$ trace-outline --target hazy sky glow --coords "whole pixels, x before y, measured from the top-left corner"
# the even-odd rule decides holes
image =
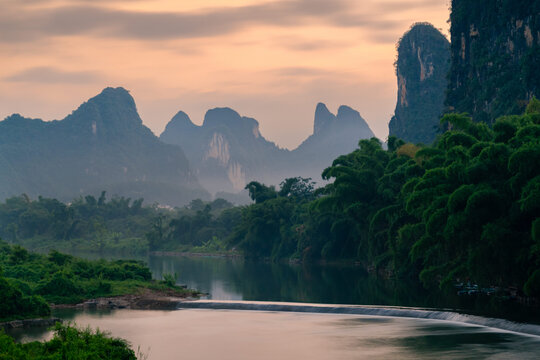
[[[38,117],[48,120],[63,118],[84,101],[100,92],[105,86],[124,86],[134,97],[144,123],[159,135],[167,123],[178,110],[186,111],[195,123],[200,124],[207,109],[219,106],[230,106],[243,115],[256,118],[265,137],[283,147],[294,148],[312,132],[314,110],[317,102],[325,102],[334,113],[341,103],[359,110],[379,138],[386,138],[396,99],[396,82],[393,65],[395,58],[395,43],[413,22],[428,21],[448,34],[449,0],[197,0],[0,0],[0,119],[17,112],[28,117]]]

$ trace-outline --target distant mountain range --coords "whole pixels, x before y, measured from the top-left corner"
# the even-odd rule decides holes
[[[215,108],[206,113],[202,126],[196,126],[184,112],[177,113],[167,125],[160,138],[163,142],[181,146],[193,167],[198,178],[204,187],[214,193],[220,191],[237,192],[243,189],[247,182],[256,179],[260,180],[277,161],[281,162],[285,157],[287,151],[279,148],[273,143],[268,141],[260,134],[258,122],[254,119],[240,116],[237,112],[229,108]]]
[[[4,198],[25,193],[33,198],[39,195],[59,198],[68,202],[79,195],[96,194],[103,190],[133,199],[143,197],[147,203],[158,202],[164,204],[177,205],[185,203],[196,197],[209,198],[209,193],[200,186],[181,148],[161,142],[142,122],[137,112],[134,100],[127,91],[121,88],[106,88],[100,94],[86,102],[63,120],[46,122],[38,119],[29,119],[16,114],[8,117],[0,123],[0,198]]]
[[[369,127],[367,123],[361,116],[359,112],[347,106],[340,106],[336,115],[332,114],[328,109],[325,104],[319,103],[316,107],[314,119],[314,128],[313,133],[292,152],[295,167],[311,177],[320,177],[319,164],[326,164],[328,167],[336,157],[340,155],[349,153],[358,147],[358,141],[361,139],[368,139],[375,136]]]
[[[367,124],[356,111],[344,106],[339,109],[337,116],[332,115],[323,104],[318,104],[315,116],[314,133],[294,151],[279,148],[260,134],[258,121],[242,116],[230,108],[217,108],[208,111],[202,126],[196,126],[183,111],[176,114],[158,139],[143,123],[137,112],[135,103],[128,91],[122,88],[106,88],[98,95],[90,99],[63,120],[46,122],[38,119],[31,119],[15,114],[0,122],[0,199],[24,193],[32,197],[45,196],[70,201],[81,195],[96,194],[104,190],[113,195],[145,199],[146,203],[158,203],[176,206],[185,204],[196,198],[209,199],[211,191],[238,202],[246,201],[248,196],[238,197],[232,195],[243,189],[247,182],[254,180],[277,186],[284,178],[298,176],[320,178],[321,171],[337,156],[355,149],[359,139],[374,136]]]
[[[319,103],[316,108],[313,134],[309,137],[297,148],[291,151],[277,147],[274,143],[266,140],[259,130],[259,123],[254,119],[240,116],[237,112],[229,108],[218,108],[210,110],[206,113],[202,126],[195,125],[183,111],[176,114],[159,137],[163,142],[181,146],[193,167],[198,178],[203,186],[213,193],[221,191],[236,192],[242,190],[247,182],[254,180],[269,184],[278,185],[284,178],[296,176],[310,177],[317,181],[321,180],[321,173],[339,155],[348,153],[356,148],[359,140],[375,136],[358,112],[346,106],[340,106],[337,116],[330,113],[324,104]]]

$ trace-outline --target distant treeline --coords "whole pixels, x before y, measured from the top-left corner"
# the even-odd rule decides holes
[[[447,114],[440,121],[446,130],[432,146],[406,143],[394,137],[388,138],[388,148],[384,149],[378,139],[360,140],[358,150],[339,157],[321,175],[332,182],[316,190],[311,180],[298,177],[285,179],[278,189],[256,182],[246,185],[254,204],[237,208],[221,198],[209,203],[195,199],[187,208],[170,210],[141,206],[142,199],[131,203],[129,199],[116,198],[106,202],[105,193],[98,199],[91,197],[81,198],[68,205],[49,199],[31,201],[23,196],[9,199],[0,206],[0,236],[17,243],[31,238],[35,245],[47,238],[78,244],[95,242],[111,249],[120,244],[146,250],[176,250],[219,251],[237,249],[249,257],[264,257],[274,259],[294,258],[304,261],[349,259],[359,262],[372,269],[399,277],[419,278],[425,286],[447,286],[456,281],[471,282],[482,285],[515,286],[531,296],[540,296],[540,141],[540,102],[533,98],[524,115],[500,117],[492,128],[483,123],[474,123],[466,114]]]
[[[238,208],[234,208],[230,202],[219,198],[210,202],[204,202],[200,199],[194,200],[186,207],[174,209],[161,207],[157,205],[143,206],[143,198],[133,201],[128,198],[114,196],[108,201],[104,192],[97,198],[91,195],[75,199],[72,203],[65,204],[55,199],[39,197],[35,201],[24,195],[6,199],[4,203],[0,203],[0,237],[7,241],[40,251],[47,251],[51,249],[70,251],[125,254],[146,254],[149,250],[178,250],[182,247],[207,247],[216,250],[222,247],[217,239],[223,240],[230,232],[240,217]]]

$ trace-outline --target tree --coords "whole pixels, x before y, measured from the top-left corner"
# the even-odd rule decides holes
[[[252,200],[257,204],[273,198],[276,198],[278,194],[273,186],[269,187],[256,181],[252,181],[244,187],[249,191],[249,195]]]

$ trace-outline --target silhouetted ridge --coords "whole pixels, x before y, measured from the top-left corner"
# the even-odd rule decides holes
[[[366,134],[373,134],[365,120],[362,118],[359,112],[346,105],[339,106],[338,112],[336,117],[337,123],[336,121],[336,126],[349,126],[358,127],[359,131]]]
[[[226,128],[234,132],[241,133],[248,136],[254,133],[254,129],[258,129],[259,124],[255,119],[241,116],[233,109],[225,107],[226,108],[215,108],[207,111],[202,126],[208,129],[213,128]]]
[[[215,108],[207,111],[202,127],[192,126],[187,115],[175,116],[167,126],[159,138],[165,142],[182,146],[203,186],[213,192],[237,192],[243,189],[248,182],[254,180],[268,184],[279,185],[285,178],[299,176],[320,180],[321,172],[339,155],[348,153],[356,148],[359,140],[374,137],[368,125],[357,111],[347,106],[340,106],[337,116],[331,113],[324,103],[318,103],[315,112],[313,134],[296,149],[291,151],[278,148],[275,144],[265,139],[259,132],[259,124],[255,119],[243,116],[229,108]]]
[[[76,110],[64,120],[67,124],[71,122],[89,125],[85,128],[96,135],[102,130],[117,132],[121,132],[130,129],[140,129],[143,127],[142,122],[137,110],[134,100],[127,90],[121,87],[115,88],[108,87],[99,94],[84,103]]]
[[[321,181],[321,173],[326,167],[330,166],[333,160],[340,155],[346,154],[357,148],[359,139],[367,139],[374,136],[368,125],[358,112],[350,107],[343,105],[339,107],[337,115],[331,113],[324,104],[320,103],[316,106],[314,123],[321,125],[314,128],[314,133],[298,146],[291,154],[290,165],[296,174],[305,177],[310,177],[317,181]]]
[[[198,128],[198,126],[194,124],[186,113],[182,111],[179,111],[172,119],[167,125],[167,127],[172,126],[172,127],[176,127],[182,129]]]
[[[183,115],[178,119],[173,118],[160,136],[161,140],[168,143],[180,145],[183,149],[196,170],[197,175],[204,187],[213,192],[225,191],[230,192],[239,192],[250,180],[263,178],[271,165],[272,161],[277,159],[285,151],[278,148],[275,144],[264,139],[259,132],[259,124],[254,118],[244,117],[234,110],[226,108],[215,108],[207,111],[202,126],[189,125],[187,121],[188,117]]]
[[[186,113],[180,110],[171,120],[166,126],[160,138],[163,141],[167,143],[174,143],[175,139],[173,134],[183,134],[186,139],[191,139],[195,136],[201,131],[201,127],[194,124]],[[187,149],[188,151],[191,149]]]
[[[336,119],[335,115],[330,112],[325,104],[320,102],[316,107],[314,121],[314,128],[313,133],[315,134],[320,132],[324,129],[331,125]]]
[[[26,193],[30,196],[47,196],[69,201],[80,194],[97,193],[105,190],[112,194],[135,198],[144,197],[147,201],[173,205],[182,205],[197,197],[208,196],[198,183],[190,169],[187,159],[180,148],[162,143],[143,123],[137,112],[135,103],[128,91],[122,88],[106,88],[98,95],[88,100],[63,120],[47,122],[23,118],[19,115],[13,115],[0,122],[0,150],[4,172],[0,178],[0,198]]]

